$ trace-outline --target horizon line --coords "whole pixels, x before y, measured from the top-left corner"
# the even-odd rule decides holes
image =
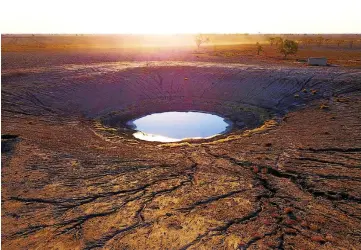
[[[326,33],[328,32],[322,33],[310,33],[306,32],[302,33],[295,32],[295,33],[250,33],[246,32],[238,33],[232,33],[210,32],[200,32],[178,33],[44,33],[40,32],[36,33],[21,32],[19,33],[0,33],[2,35],[196,35],[200,34],[209,35],[322,35],[361,35],[361,32],[352,33],[354,32],[346,33]]]

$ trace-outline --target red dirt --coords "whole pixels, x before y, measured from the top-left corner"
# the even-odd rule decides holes
[[[157,62],[134,62],[137,56],[143,60],[147,54],[137,53],[128,61],[128,54],[118,56],[128,62],[115,62],[117,55],[105,55],[104,51],[84,50],[78,52],[72,51],[2,53],[2,246],[6,249],[232,249],[361,249],[361,168],[361,71],[354,67],[308,67],[294,61],[269,60],[267,56],[242,58],[248,65],[237,64],[233,59],[215,59],[216,64],[187,52],[179,57],[167,54],[157,59],[158,53],[148,57]],[[156,143],[140,141],[132,137],[132,131],[123,124],[127,119],[150,112],[196,109],[219,113],[240,124],[231,133],[208,140],[197,140],[178,143]]]

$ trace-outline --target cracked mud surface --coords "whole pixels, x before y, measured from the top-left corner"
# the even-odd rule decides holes
[[[8,145],[2,155],[2,248],[7,249],[302,249],[361,249],[361,71],[338,68],[261,67],[249,65],[202,63],[160,62],[149,65],[133,62],[58,66],[11,71],[7,70],[2,73],[2,144]],[[131,136],[132,131],[123,126],[123,122],[132,117],[158,111],[190,109],[219,113],[238,123],[239,127],[228,134],[211,140],[164,144],[138,141]]]

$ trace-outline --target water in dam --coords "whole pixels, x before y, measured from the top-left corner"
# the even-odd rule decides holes
[[[224,133],[229,130],[231,126],[229,121],[219,116],[213,114],[201,112],[195,112],[168,112],[151,114],[128,122],[128,125],[132,126],[137,132],[133,134],[136,138],[148,141],[171,142],[175,142],[187,139],[203,139],[212,137]]]

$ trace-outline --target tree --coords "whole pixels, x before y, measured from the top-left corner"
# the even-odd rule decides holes
[[[275,41],[275,37],[269,37],[268,40],[271,46],[273,46],[273,45]]]
[[[259,42],[256,43],[257,49],[257,55],[259,55],[262,50],[263,52],[263,49],[261,45],[260,46]]]
[[[291,40],[284,40],[279,46],[279,52],[283,54],[284,54],[284,58],[288,57],[286,56],[292,54],[296,54],[298,50],[298,45],[295,41]]]
[[[197,44],[197,48],[199,51],[199,49],[201,45],[201,44],[209,42],[209,38],[202,35],[203,34],[198,34],[195,38],[196,46]]]

